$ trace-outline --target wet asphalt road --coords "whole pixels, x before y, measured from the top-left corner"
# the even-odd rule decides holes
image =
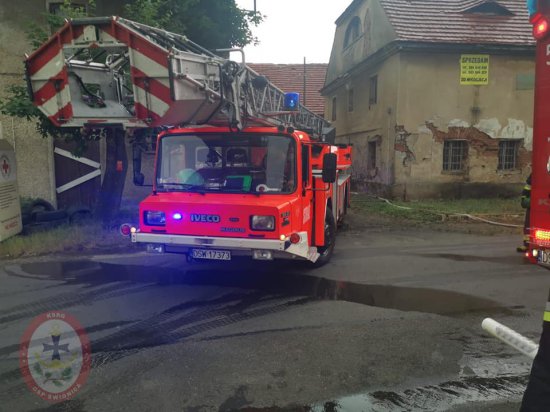
[[[387,230],[375,228],[365,231],[349,230],[340,234],[333,262],[315,271],[292,264],[233,262],[229,264],[187,264],[180,256],[126,255],[36,259],[0,263],[0,410],[143,411],[291,410],[338,411],[402,411],[406,410],[517,411],[530,367],[529,360],[484,333],[479,324],[488,315],[537,341],[550,280],[550,271],[526,264],[514,250],[520,236],[487,237],[412,230]],[[91,339],[92,367],[87,383],[75,399],[53,407],[30,392],[19,372],[18,349],[22,334],[34,317],[48,310],[64,310],[78,319]]]

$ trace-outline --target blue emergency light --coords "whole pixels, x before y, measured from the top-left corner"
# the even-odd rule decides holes
[[[284,100],[284,106],[285,110],[288,110],[293,111],[298,110],[299,107],[300,97],[299,93],[292,92],[290,93],[285,93]]]

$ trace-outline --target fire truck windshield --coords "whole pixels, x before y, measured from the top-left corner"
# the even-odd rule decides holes
[[[296,142],[288,136],[280,135],[245,134],[212,134],[196,135],[184,134],[182,135],[169,135],[162,138],[160,144],[157,165],[157,191],[176,191],[199,192],[211,191],[227,193],[281,194],[294,192],[296,188]]]

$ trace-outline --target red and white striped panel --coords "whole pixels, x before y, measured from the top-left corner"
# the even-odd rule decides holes
[[[170,95],[170,89],[168,63],[168,52],[114,19],[109,23],[96,26],[100,43],[122,43],[128,46],[129,51],[136,115],[139,120],[153,126],[159,125],[173,102]],[[34,103],[58,126],[68,123],[73,116],[70,92],[68,84],[68,74],[64,59],[62,47],[69,44],[94,47],[94,40],[88,40],[90,32],[95,32],[94,26],[74,26],[69,22],[46,43],[27,59],[27,74],[30,78],[34,93]],[[83,119],[84,122],[97,122],[97,119]],[[134,123],[136,119],[129,116],[128,120]]]
[[[106,29],[107,34],[128,45],[135,104],[136,116],[153,126],[161,125],[163,116],[167,113],[173,101],[171,97],[168,64],[168,52],[132,30],[121,24]]]
[[[62,50],[62,45],[71,41],[74,35],[81,35],[82,27],[71,27],[67,22],[61,29],[27,59],[26,64],[26,71],[32,83],[34,92],[34,104],[40,108],[50,119],[55,125],[60,126],[72,117],[72,108],[70,100],[70,95],[67,88],[68,80],[68,74],[65,65]]]

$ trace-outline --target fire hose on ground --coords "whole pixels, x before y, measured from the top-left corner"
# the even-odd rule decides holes
[[[494,221],[477,216],[465,213],[450,213],[441,211],[425,209],[420,209],[403,206],[392,203],[390,200],[380,197],[375,197],[375,198],[384,202],[393,207],[406,210],[415,210],[435,214],[443,216],[451,216],[464,217],[469,219],[474,220],[493,225],[516,228],[522,228],[523,225],[512,224],[499,222]]]

